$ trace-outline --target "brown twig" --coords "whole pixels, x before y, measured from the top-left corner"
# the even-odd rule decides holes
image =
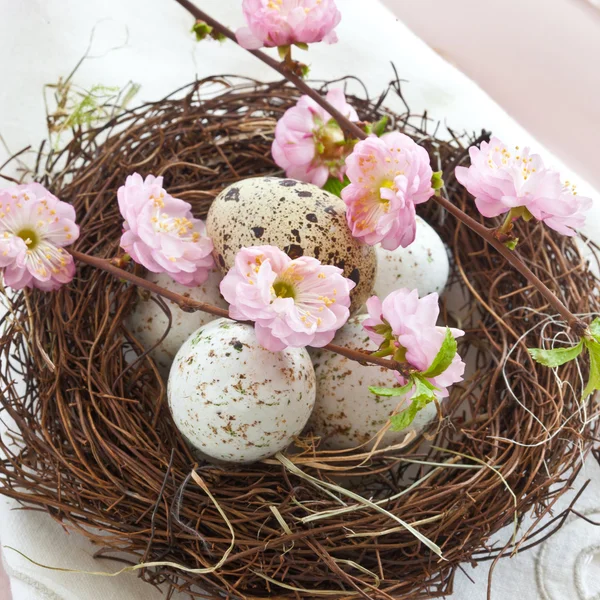
[[[228,311],[210,304],[198,301],[171,291],[121,268],[108,259],[104,259],[93,256],[71,249],[71,253],[76,260],[107,272],[122,280],[128,281],[139,287],[168,299],[179,306],[183,310],[188,312],[201,311],[218,317],[232,319]],[[333,344],[328,344],[322,348],[363,364],[369,364],[400,372],[404,375],[408,375],[410,371],[410,365],[392,360],[374,356],[370,352],[355,350]]]
[[[479,235],[491,245],[544,296],[550,305],[562,316],[578,337],[589,334],[588,326],[572,313],[546,285],[541,282],[523,262],[516,253],[512,252],[495,239],[493,231],[478,223],[459,208],[449,202],[441,196],[434,196],[434,200],[456,217],[460,221]],[[326,99],[289,70],[282,64],[259,50],[247,50],[252,54],[281,74],[301,91],[309,96],[335,118],[339,125],[349,133],[360,139],[364,139],[369,135],[331,105]],[[204,21],[237,44],[237,38],[233,32],[211,17],[188,0],[175,0],[196,18]]]
[[[510,250],[494,237],[493,231],[487,228],[442,196],[435,196],[435,201],[452,214],[460,221],[479,235],[499,253],[519,272],[523,275],[532,286],[536,288],[547,301],[566,322],[578,337],[585,335],[588,330],[587,325],[572,313],[568,309],[548,287],[524,263],[515,252]]]
[[[333,116],[342,128],[354,137],[363,138],[367,134],[354,123],[344,117],[342,113],[328,103],[322,95],[317,92],[304,81],[290,70],[285,64],[274,59],[265,53],[259,50],[247,50],[252,54],[269,66],[278,72],[305,94],[309,96],[316,102],[324,108]],[[204,21],[218,32],[222,34],[237,44],[237,39],[234,33],[229,29],[200,9],[188,0],[175,0],[184,8],[193,15],[196,19]]]

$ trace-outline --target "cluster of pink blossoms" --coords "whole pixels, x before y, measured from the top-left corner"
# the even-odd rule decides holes
[[[230,304],[229,314],[235,320],[254,320],[257,339],[261,345],[270,351],[279,351],[287,347],[324,346],[331,342],[337,330],[343,326],[349,317],[350,291],[356,284],[344,277],[340,268],[321,264],[317,259],[305,256],[292,260],[278,248],[271,246],[258,246],[241,249],[236,257],[234,266],[221,282],[220,289],[223,296]]]
[[[75,222],[76,217],[74,207],[61,201],[37,182],[0,191],[0,267],[5,285],[14,289],[33,287],[46,291],[56,290],[62,285],[71,281],[75,273],[73,257],[63,248],[75,242],[79,235],[79,229]]]
[[[477,208],[484,217],[493,217],[512,211],[519,216],[519,209],[525,209],[534,217],[564,235],[573,236],[585,223],[585,213],[591,206],[592,202],[590,198],[577,196],[576,187],[561,182],[560,174],[554,170],[546,168],[541,157],[530,152],[529,148],[510,148],[495,137],[489,143],[483,142],[480,148],[474,147],[469,148],[471,167],[456,167],[456,179],[474,196]]]
[[[429,156],[425,150],[406,135],[398,132],[392,132],[379,137],[373,135],[355,145],[354,152],[346,159],[347,173],[350,184],[342,190],[342,197],[347,207],[347,220],[353,236],[370,245],[381,243],[382,247],[388,250],[409,246],[416,237],[416,215],[415,206],[426,201],[434,195],[435,191],[432,186],[432,172]]]
[[[287,110],[276,126],[275,137],[272,147],[272,154],[277,165],[284,169],[288,177],[323,187],[330,176],[343,180],[346,170],[345,161],[352,148],[352,141],[346,140],[343,132],[335,119],[312,99],[308,96],[302,96],[295,106]],[[327,101],[351,121],[358,121],[358,115],[352,106],[346,102],[345,94],[342,89],[338,88],[329,91],[326,97]]]
[[[432,364],[441,348],[445,338],[446,328],[436,326],[439,313],[439,299],[436,292],[419,299],[417,290],[400,289],[393,292],[382,301],[376,296],[371,297],[367,302],[369,317],[363,324],[371,340],[380,345],[387,340],[385,336],[376,332],[383,325],[392,329],[389,333],[397,349],[401,351],[405,361],[421,372],[425,372]],[[428,379],[437,389],[435,393],[440,399],[447,396],[449,386],[462,380],[465,368],[465,364],[457,352],[448,368],[438,376]],[[400,384],[405,385],[408,381],[397,371],[395,374]],[[450,329],[455,338],[465,335],[463,331],[456,329]]]
[[[206,236],[204,222],[193,217],[190,204],[182,200],[172,197],[163,188],[163,178],[148,175],[145,180],[137,173],[128,177],[125,184],[118,191],[118,200],[120,212],[125,220],[120,245],[135,261],[155,273],[168,273],[176,282],[192,287],[199,285],[205,281],[214,264],[212,255],[213,245],[211,240]]]
[[[333,43],[337,42],[337,36],[334,30],[341,20],[341,15],[337,8],[334,0],[243,0],[243,11],[248,26],[237,30],[236,35],[239,44],[246,49],[257,49],[261,47],[280,47],[298,43],[305,44],[318,42]]]

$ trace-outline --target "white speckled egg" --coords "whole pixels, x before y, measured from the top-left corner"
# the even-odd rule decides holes
[[[400,288],[417,289],[420,297],[433,292],[442,293],[447,283],[449,274],[449,262],[447,249],[438,234],[429,224],[417,216],[416,240],[407,248],[400,247],[393,251],[384,250],[379,244],[376,248],[378,267],[374,288],[376,295],[383,299],[392,292]]]
[[[172,325],[166,338],[151,353],[163,377],[167,377],[175,355],[188,336],[199,327],[215,319],[213,315],[199,311],[193,312],[186,312],[182,310],[175,304],[165,299],[171,311],[172,319]],[[168,327],[168,317],[150,295],[148,295],[139,299],[127,320],[127,326],[133,334],[142,344],[146,348],[153,347],[160,339]],[[191,288],[177,283],[167,274],[160,274],[150,273],[146,276],[147,280],[169,290],[201,302],[205,302],[226,309],[228,305],[219,292],[219,285],[223,275],[216,269],[211,271],[206,282],[197,287]]]
[[[317,258],[324,264],[333,265],[343,269],[344,275],[355,282],[357,286],[351,291],[352,313],[360,308],[372,293],[377,266],[375,250],[353,238],[346,222],[346,207],[341,199],[313,185],[291,179],[282,179],[271,177],[260,177],[243,180],[230,186],[221,192],[213,202],[206,222],[208,234],[213,241],[215,259],[225,273],[233,266],[235,257],[240,248],[261,245],[272,245],[280,248],[293,259],[304,255]]]
[[[392,372],[383,367],[365,366],[342,356],[323,350],[313,349],[312,354],[317,382],[317,400],[309,424],[314,434],[323,439],[321,447],[328,449],[341,449],[352,448],[367,442],[376,436],[394,412],[407,408],[409,403],[398,397],[392,398],[377,397],[369,391],[369,386],[388,387],[399,387],[398,383]],[[368,315],[360,315],[350,319],[336,336],[333,343],[354,349],[377,350],[361,325]],[[401,443],[410,432],[420,433],[437,415],[436,403],[431,403],[418,413],[410,427],[398,432],[387,431],[378,447],[382,448],[391,445]]]
[[[305,349],[289,349],[279,352],[270,352],[259,346],[253,326],[224,319],[217,319],[202,327],[192,334],[176,355],[169,377],[168,388],[168,402],[175,424],[192,446],[208,457],[228,462],[245,463],[261,460],[285,449],[304,428],[314,406],[316,385],[314,370],[309,356]]]

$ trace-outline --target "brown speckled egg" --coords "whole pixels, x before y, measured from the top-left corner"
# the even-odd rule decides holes
[[[293,259],[304,255],[316,258],[324,264],[333,265],[343,269],[344,275],[355,282],[356,286],[351,293],[351,312],[356,312],[372,294],[376,273],[377,258],[374,248],[361,243],[352,236],[346,221],[344,202],[336,196],[313,185],[290,179],[282,179],[271,177],[258,177],[244,180],[229,186],[213,202],[206,222],[208,234],[213,239],[215,261],[225,273],[233,266],[235,257],[240,248],[262,245],[272,245],[280,248]]]
[[[253,326],[225,319],[217,319],[203,326],[190,336],[177,353],[170,372],[168,384],[168,402],[175,424],[191,445],[205,456],[221,461],[244,463],[258,461],[285,449],[303,429],[313,409],[315,398],[315,374],[309,355],[304,348],[289,348],[280,352],[269,352],[258,343]]]
[[[317,399],[309,424],[314,434],[322,438],[322,449],[346,449],[365,444],[370,448],[374,442],[369,443],[387,423],[391,415],[408,407],[409,401],[401,397],[380,397],[370,393],[369,386],[398,388],[399,384],[391,371],[383,367],[362,365],[343,356],[319,349],[311,349],[317,383]],[[351,318],[338,332],[333,343],[354,349],[377,350],[376,345],[370,340],[362,324],[369,315],[361,315]],[[380,448],[401,443],[421,433],[437,415],[436,403],[431,403],[419,412],[411,425],[402,431],[386,431],[380,444]]]

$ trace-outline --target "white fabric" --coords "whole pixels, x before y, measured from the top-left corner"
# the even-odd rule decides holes
[[[93,26],[98,26],[91,54],[98,57],[84,62],[74,81],[85,89],[97,84],[123,86],[129,79],[143,84],[138,100],[154,100],[200,76],[225,73],[242,74],[265,80],[277,78],[267,67],[229,42],[223,46],[208,42],[196,45],[189,33],[193,19],[171,0],[45,0],[0,0],[0,48],[3,82],[0,93],[0,132],[12,152],[30,143],[35,147],[45,132],[42,86],[67,75],[86,49]],[[403,90],[414,113],[427,108],[432,119],[441,119],[456,129],[493,129],[509,143],[539,145],[481,90],[419,40],[376,0],[339,0],[345,17],[339,29],[340,44],[333,46],[316,46],[306,55],[316,79],[330,79],[351,73],[361,78],[375,96],[393,76],[390,61],[394,62],[401,77],[408,81]],[[517,597],[523,600],[591,600],[599,597],[600,565],[600,529],[573,519],[557,537],[550,539],[540,550],[499,562],[495,570],[492,599],[499,600]],[[0,539],[4,545],[12,545],[43,564],[87,570],[116,571],[121,565],[93,560],[94,547],[77,533],[68,534],[46,514],[30,511],[12,511],[16,503],[0,497]],[[155,589],[137,580],[135,575],[106,578],[61,573],[37,568],[7,549],[4,557],[13,581],[14,600],[153,600],[161,596]],[[456,575],[454,600],[481,600],[486,594],[488,563],[474,568],[464,567],[476,583],[471,583],[461,572]],[[590,461],[578,481],[578,486],[587,478],[594,480],[578,505],[597,521],[600,517],[600,469]],[[234,28],[241,24],[240,0],[201,0],[202,7]],[[599,208],[596,202],[590,230],[599,239]],[[594,194],[585,182],[579,181],[580,193]],[[401,103],[390,95],[389,106],[401,109]],[[575,178],[564,165],[554,161],[567,177]],[[109,48],[122,45],[129,33],[126,47],[108,53]],[[6,599],[7,590],[0,591],[0,600]],[[563,499],[558,506],[564,507],[569,500]],[[0,148],[0,160],[6,152]]]

